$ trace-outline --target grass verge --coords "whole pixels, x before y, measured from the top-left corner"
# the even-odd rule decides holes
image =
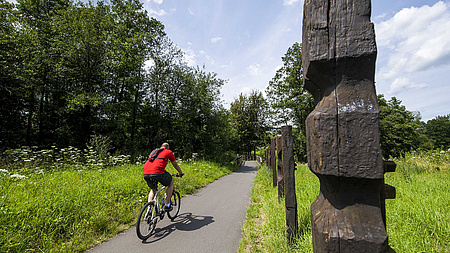
[[[385,174],[386,183],[396,187],[397,195],[396,199],[386,200],[387,216],[387,229],[390,246],[398,253],[405,252],[450,252],[450,213],[447,208],[450,204],[450,176],[449,163],[450,151],[409,154],[397,161],[397,172]],[[252,202],[247,212],[247,219],[243,226],[243,238],[240,244],[239,252],[312,252],[312,247],[310,217],[310,205],[317,197],[319,190],[319,182],[317,178],[305,165],[299,165],[296,171],[296,188],[298,208],[299,234],[295,244],[291,247],[287,245],[285,234],[285,218],[284,201],[278,202],[277,195],[277,189],[272,187],[272,178],[271,171],[265,166],[259,169],[252,191]]]
[[[312,252],[310,213],[309,209],[311,204],[317,196],[319,187],[318,179],[311,173],[305,165],[301,165],[297,169],[295,174],[296,178],[296,187],[298,210],[299,234],[295,244],[291,247],[288,246],[285,235],[285,218],[284,199],[278,202],[277,188],[272,188],[272,177],[271,172],[265,165],[259,169],[255,179],[252,191],[251,203],[247,212],[247,219],[243,226],[243,238],[240,244],[239,252]]]
[[[79,167],[75,170],[63,170],[36,174],[29,174],[25,177],[15,177],[4,170],[0,170],[0,190],[1,194],[0,205],[0,252],[81,252],[127,228],[134,224],[140,208],[147,199],[148,187],[142,177],[142,164],[125,166],[96,169],[85,169]],[[182,179],[176,179],[176,189],[183,195],[191,193],[220,177],[238,169],[232,165],[226,166],[204,161],[179,164],[186,174]],[[169,165],[167,170],[173,173],[177,172]]]

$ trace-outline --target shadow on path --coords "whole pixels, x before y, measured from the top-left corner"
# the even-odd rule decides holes
[[[154,234],[148,239],[141,242],[144,244],[148,244],[156,242],[166,237],[174,231],[176,230],[187,231],[192,231],[197,230],[214,222],[213,216],[208,216],[194,215],[191,213],[184,213],[180,215],[173,221],[174,223],[162,228],[156,228]]]
[[[233,173],[252,173],[256,171],[258,166],[256,162],[252,161],[245,161],[241,167],[235,172]]]

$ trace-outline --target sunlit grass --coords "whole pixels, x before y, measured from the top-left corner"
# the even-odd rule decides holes
[[[285,212],[284,199],[278,200],[278,189],[272,187],[272,175],[270,170],[265,166],[259,169],[254,184],[252,191],[252,202],[247,212],[247,219],[243,227],[243,232],[244,236],[240,244],[239,252],[312,252],[310,213],[310,205],[317,196],[319,183],[317,178],[311,173],[305,165],[299,165],[296,171],[296,188],[298,211],[299,231],[298,238],[293,246],[288,246],[285,234],[286,227],[285,222]]]
[[[396,187],[397,194],[396,199],[386,200],[387,224],[387,230],[389,238],[389,244],[397,253],[422,252],[450,252],[450,214],[449,210],[450,202],[450,151],[429,151],[406,154],[404,158],[396,159],[397,167],[396,172],[385,174],[386,183]],[[310,205],[318,195],[319,189],[319,183],[317,177],[304,165],[297,167],[296,176],[296,189],[298,209],[299,233],[297,241],[291,246],[287,245],[285,234],[285,216],[284,203],[278,203],[277,196],[277,189],[272,187],[272,177],[271,172],[265,165],[258,171],[252,191],[252,203],[247,212],[247,219],[243,227],[244,235],[240,245],[239,252],[312,252]]]
[[[29,167],[23,178],[11,177],[15,173],[22,173],[18,171],[12,172],[3,168],[0,172],[0,190],[1,194],[0,205],[0,252],[77,252],[85,250],[101,241],[116,234],[134,224],[140,208],[146,201],[148,192],[148,187],[142,177],[142,164],[111,167],[77,167],[77,169],[59,170],[45,170],[38,169],[40,173],[32,173]],[[183,178],[176,178],[176,189],[184,195],[190,193],[216,179],[233,171],[236,167],[201,161],[187,163],[179,161],[180,166],[186,174]],[[168,172],[177,173],[174,168],[168,165]]]

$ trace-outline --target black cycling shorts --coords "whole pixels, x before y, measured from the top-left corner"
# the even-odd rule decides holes
[[[158,182],[162,184],[164,186],[169,186],[172,181],[172,177],[171,174],[166,171],[162,174],[148,174],[144,175],[144,179],[147,183],[147,184],[150,188],[151,189],[157,189],[157,186]]]

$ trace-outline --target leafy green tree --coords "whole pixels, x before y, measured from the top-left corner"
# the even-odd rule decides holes
[[[421,125],[419,113],[416,115],[406,109],[397,98],[393,97],[388,101],[384,98],[384,95],[378,95],[378,101],[381,110],[379,118],[380,139],[383,155],[385,158],[394,157],[399,157],[403,155],[407,152],[421,148],[424,149],[428,149],[432,148],[432,144],[429,139],[425,136],[423,123]]]
[[[434,141],[434,143],[435,147],[439,148],[446,149],[450,148],[450,114],[443,116],[438,116],[435,118],[428,121],[425,127],[426,133],[427,136]]]
[[[147,14],[139,0],[113,0],[109,3],[60,0],[18,0],[17,5],[0,0],[1,29],[0,34],[0,77],[2,82],[0,88],[2,93],[0,111],[2,119],[0,132],[2,149],[25,144],[47,146],[51,145],[84,147],[94,135],[104,137],[111,141],[112,151],[135,154],[148,151],[164,141],[170,141],[179,156],[191,157],[193,152],[205,157],[216,157],[230,148],[234,136],[229,119],[229,112],[223,108],[220,99],[220,89],[225,82],[214,73],[208,73],[203,69],[187,66],[185,58],[180,49],[170,41],[164,31],[164,25]]]
[[[296,41],[287,51],[282,58],[283,66],[278,70],[266,89],[267,99],[270,105],[272,121],[274,125],[282,125],[293,124],[293,133],[295,154],[298,160],[305,162],[307,160],[306,153],[306,126],[305,124],[306,118],[314,108],[314,101],[312,97],[303,87],[302,50],[301,45]]]
[[[268,126],[267,116],[268,112],[268,106],[266,101],[261,92],[256,91],[252,91],[250,95],[247,96],[241,93],[237,99],[231,103],[230,110],[231,113],[230,118],[232,127],[234,128],[237,134],[238,143],[235,148],[235,152],[249,154],[253,151],[255,151],[258,146],[264,145],[265,137]]]
[[[19,145],[25,141],[21,138],[25,135],[26,126],[25,121],[26,116],[21,112],[25,111],[26,105],[26,98],[24,95],[25,91],[18,76],[21,68],[21,60],[20,47],[21,41],[18,35],[16,27],[18,23],[17,12],[15,5],[4,0],[0,0],[0,94],[0,119],[0,148]]]

